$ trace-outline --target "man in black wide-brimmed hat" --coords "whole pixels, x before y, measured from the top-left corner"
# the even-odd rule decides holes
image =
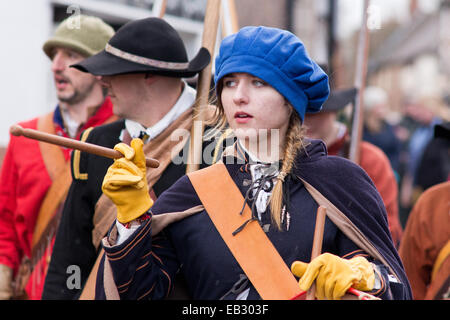
[[[147,178],[152,198],[157,197],[174,182],[185,173],[185,164],[177,164],[172,161],[173,157],[179,155],[186,144],[187,137],[174,139],[172,135],[176,129],[183,129],[188,133],[192,125],[192,106],[196,98],[196,91],[187,85],[183,78],[193,77],[210,63],[210,55],[206,48],[201,48],[195,57],[189,61],[184,44],[176,30],[161,18],[148,18],[129,22],[121,27],[110,40],[103,51],[73,66],[79,70],[98,76],[112,100],[114,113],[124,119],[83,133],[81,140],[111,148],[122,141],[128,145],[133,138],[141,138],[145,144],[144,149],[146,156],[157,159],[161,164],[157,169],[147,170]],[[73,182],[67,198],[50,265],[44,288],[43,299],[69,299],[78,298],[84,288],[82,298],[93,298],[86,282],[96,260],[101,240],[108,230],[116,217],[115,207],[109,199],[102,195],[101,185],[105,174],[113,160],[75,151],[72,157],[72,168]],[[119,227],[133,231],[133,223]],[[72,265],[78,267],[69,269]]]

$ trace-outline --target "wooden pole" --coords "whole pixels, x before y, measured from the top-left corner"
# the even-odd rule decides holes
[[[358,90],[355,98],[355,102],[353,112],[351,132],[350,142],[349,159],[356,163],[359,163],[360,144],[362,139],[363,123],[363,94],[365,87],[365,80],[367,72],[368,55],[369,47],[369,34],[367,24],[369,0],[365,0],[363,7],[363,17],[360,31],[358,44],[354,86]]]
[[[199,166],[202,161],[202,141],[204,129],[204,121],[202,111],[207,106],[209,95],[211,82],[212,66],[217,35],[220,7],[220,0],[208,0],[205,15],[202,42],[202,46],[208,50],[211,56],[211,62],[202,71],[199,75],[198,81],[196,102],[193,111],[193,123],[190,134],[190,141],[186,173],[189,173],[198,170]]]
[[[222,36],[224,37],[234,33],[238,32],[239,28],[238,18],[236,8],[235,1],[233,0],[222,0]]]
[[[311,256],[311,262],[315,258],[321,254],[322,248],[324,229],[326,213],[326,208],[323,206],[319,206],[317,210],[315,229],[314,234],[312,251]],[[306,300],[315,300],[315,292],[316,290],[314,282],[307,292]]]
[[[156,16],[162,19],[165,13],[167,2],[167,0],[156,0],[154,3],[152,11],[154,16]]]
[[[325,222],[326,214],[326,207],[320,205],[317,211],[316,222],[314,233],[313,244],[311,256],[311,261],[315,258],[321,254],[322,250],[323,239]],[[357,290],[353,288],[349,288],[347,292],[342,298],[342,300],[353,300],[357,299],[362,300],[379,300],[379,298],[361,291]],[[316,288],[315,289],[315,284],[314,282],[308,291],[307,290],[306,296],[306,300],[314,300]]]
[[[122,153],[116,150],[104,147],[89,143],[84,142],[47,133],[32,129],[24,128],[18,125],[13,125],[10,129],[10,133],[15,136],[22,136],[36,140],[62,146],[67,148],[74,149],[93,154],[113,159],[117,159],[123,157]],[[155,159],[147,158],[146,161],[146,167],[157,168],[160,162]]]

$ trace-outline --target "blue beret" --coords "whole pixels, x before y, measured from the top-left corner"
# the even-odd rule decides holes
[[[226,74],[241,72],[248,73],[261,79],[273,87],[288,100],[298,113],[303,122],[305,112],[311,113],[318,112],[329,95],[328,75],[309,57],[303,44],[300,39],[290,32],[274,28],[260,26],[258,27],[244,27],[238,33],[228,36],[222,41],[218,55],[215,61],[215,75],[214,80],[216,85]]]

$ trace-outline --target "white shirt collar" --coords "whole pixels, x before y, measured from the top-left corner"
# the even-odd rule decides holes
[[[149,141],[155,138],[162,132],[182,114],[191,107],[194,103],[196,96],[196,90],[191,87],[184,81],[184,88],[179,98],[175,104],[165,116],[154,125],[150,127],[146,128],[139,123],[128,119],[125,120],[125,126],[131,137],[132,138],[136,138],[141,136],[141,132],[145,132],[150,138],[147,140]]]
[[[61,114],[64,121],[64,123],[68,132],[69,137],[74,138],[76,137],[78,130],[80,126],[80,123],[75,120],[71,118],[69,111],[60,107]]]

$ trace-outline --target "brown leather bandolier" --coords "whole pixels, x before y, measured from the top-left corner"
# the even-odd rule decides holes
[[[35,228],[33,233],[31,249],[31,257],[24,256],[13,284],[13,298],[25,298],[24,290],[34,269],[44,255],[46,255],[54,237],[60,220],[63,204],[72,180],[70,169],[70,162],[66,161],[61,147],[43,142],[39,142],[40,151],[47,171],[53,183],[48,190],[40,208],[37,218]],[[53,112],[52,112],[38,118],[37,126],[37,130],[52,134],[56,134],[53,122]],[[45,281],[39,277],[39,279],[32,279],[32,281]]]
[[[295,278],[258,223],[250,221],[239,233],[233,234],[236,230],[252,217],[250,208],[246,205],[242,216],[240,213],[244,199],[241,193],[232,179],[223,163],[219,163],[205,169],[189,173],[188,176],[195,190],[216,228],[245,273],[262,298],[273,300],[290,299],[299,294],[301,291]]]

